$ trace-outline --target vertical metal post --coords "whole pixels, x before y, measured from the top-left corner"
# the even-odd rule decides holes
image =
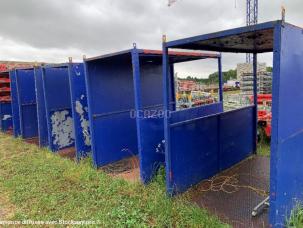
[[[254,53],[253,56],[253,78],[254,76],[253,83],[253,95],[255,108],[254,113],[254,136],[253,134],[254,140],[254,145],[253,150],[254,148],[254,153],[256,153],[257,147],[257,136],[258,118],[258,97],[257,78],[257,53]]]
[[[94,133],[95,129],[94,124],[93,112],[91,100],[91,92],[90,88],[92,87],[90,84],[88,67],[88,63],[84,54],[83,57],[83,63],[84,69],[85,83],[87,94],[88,113],[89,120],[89,124],[91,136],[91,151],[93,160],[93,164],[96,169],[98,167],[97,162],[97,157],[95,142],[95,137]]]
[[[223,102],[223,82],[222,67],[222,54],[220,54],[220,56],[218,58],[218,69],[219,85],[219,101],[222,102]]]
[[[166,37],[164,34],[163,39],[163,63],[162,61],[163,69],[163,89],[164,109],[163,107],[164,115],[164,128],[165,148],[166,169],[166,182],[167,192],[172,195],[173,193],[173,189],[171,184],[172,182],[173,175],[171,171],[171,167],[170,160],[171,160],[170,153],[170,139],[169,114],[168,116],[169,108],[169,90],[170,86],[169,79],[169,70],[168,68],[169,64],[168,53],[168,49],[166,46]]]
[[[222,66],[222,55],[220,52],[220,56],[218,58],[218,72],[219,90],[219,102],[222,103],[222,107],[224,107],[223,102],[223,83]],[[221,115],[218,115],[217,118],[217,136],[220,142],[221,138]],[[217,156],[218,156],[217,166],[217,170],[220,170],[221,172],[220,162],[221,156],[220,158],[221,152],[221,143],[218,143],[218,152]]]
[[[16,89],[17,93],[18,107],[19,118],[20,132],[21,137],[23,138],[24,134],[24,128],[22,120],[22,104],[20,94],[21,93],[20,89],[19,85],[20,87],[19,71],[18,69],[15,69],[15,75]]]
[[[140,62],[138,50],[135,43],[133,45],[133,49],[131,52],[132,61],[133,81],[134,85],[135,103],[135,111],[136,125],[137,133],[138,147],[138,151],[139,157],[140,157],[142,153],[142,149],[141,144],[142,146],[141,139],[141,116],[139,116],[139,113],[141,113],[143,107],[142,102],[141,84],[140,71]]]
[[[135,106],[137,111],[142,109],[142,102],[141,97],[142,99],[141,92],[141,87],[140,70],[140,66],[138,49],[137,48],[135,43],[133,46],[133,49],[131,53],[132,59],[133,80],[134,84],[135,91]]]
[[[49,113],[48,103],[46,97],[46,88],[45,84],[46,78],[45,79],[46,71],[45,66],[44,66],[41,68],[42,72],[42,80],[43,94],[45,103],[46,117],[47,126],[48,136],[48,149],[51,150],[51,148],[52,136],[50,132],[51,132],[51,123],[49,118],[47,118],[47,117]]]

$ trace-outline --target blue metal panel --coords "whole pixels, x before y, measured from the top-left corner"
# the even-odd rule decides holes
[[[95,128],[94,132],[99,140],[95,141],[96,151],[95,157],[97,166],[102,166],[122,159],[137,154],[136,124],[135,119],[130,118],[129,110],[124,113],[114,114],[97,118],[94,119]]]
[[[302,28],[297,27],[286,24],[277,28],[275,34],[274,70],[273,75],[273,86],[272,127],[271,154],[271,172],[270,219],[270,223],[274,226],[282,226],[296,203],[303,201],[303,170],[302,166],[303,162],[302,150],[303,146],[303,106],[299,104],[303,98],[303,66],[302,62],[303,54],[303,37]]]
[[[4,132],[6,132],[12,130],[12,111],[11,102],[2,103],[1,101],[0,106],[0,129]]]
[[[169,175],[168,190],[170,194],[182,192],[201,181],[214,175],[221,171],[226,169],[249,156],[253,150],[253,131],[252,127],[254,106],[241,109],[212,115],[180,122],[174,124],[170,124],[170,136],[169,140],[171,149],[170,152],[170,160],[166,160],[167,164],[170,168],[168,172]]]
[[[68,65],[63,65],[61,66],[48,66],[43,68],[43,76],[42,74],[46,112],[48,131],[48,136],[49,146],[52,151],[55,152],[62,149],[74,146],[74,130],[72,117],[71,102],[70,90],[68,72]]]
[[[158,116],[151,118],[139,118],[140,124],[139,122],[140,130],[140,141],[139,145],[140,157],[140,171],[141,179],[144,183],[148,183],[152,178],[158,169],[161,164],[164,164],[165,158],[165,150],[164,133],[163,119]]]
[[[253,106],[248,108],[239,109],[223,113],[220,116],[218,129],[220,137],[219,144],[220,142],[220,152],[219,157],[220,171],[227,169],[251,155],[254,150],[255,141],[253,136],[254,128],[254,113],[255,107]]]
[[[218,164],[219,159],[218,156],[219,152],[218,125],[218,117],[216,114],[215,116],[207,117],[176,125],[170,127],[170,144],[171,148],[170,153],[170,169],[168,173],[169,178],[168,189],[172,194],[185,191],[186,189],[202,180],[214,175],[219,171]]]
[[[43,71],[41,67],[37,67],[39,68],[35,68],[34,72],[35,74],[35,82],[36,94],[37,112],[38,126],[39,144],[41,147],[45,147],[49,146],[48,139],[47,120],[46,115],[46,111],[44,95],[43,89],[42,72]]]
[[[14,137],[19,137],[21,134],[20,126],[19,107],[18,94],[16,80],[16,72],[15,70],[11,70],[10,73],[10,78],[11,94],[12,106],[12,110],[13,120],[12,118],[13,124],[13,131]]]
[[[86,79],[88,96],[89,110],[89,119],[91,128],[92,142],[92,150],[94,163],[97,167],[108,164],[137,153],[136,120],[130,117],[130,111],[135,108],[132,65],[131,55],[129,53],[109,59],[101,59],[86,62]]]
[[[91,151],[90,129],[89,128],[88,114],[87,95],[85,83],[84,67],[83,64],[75,64],[69,63],[69,77],[71,93],[71,97],[73,116],[75,136],[75,142],[77,154],[77,160],[87,156],[87,153]]]
[[[37,137],[38,135],[37,111],[36,104],[35,86],[34,75],[34,69],[25,69],[23,70],[16,70],[16,82],[18,94],[19,113],[20,119],[20,125],[21,135],[23,139]]]

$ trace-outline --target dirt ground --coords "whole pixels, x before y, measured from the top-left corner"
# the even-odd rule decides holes
[[[115,178],[121,178],[127,181],[132,182],[138,182],[140,179],[140,174],[139,161],[137,156],[132,156],[134,157],[127,158],[114,163],[106,166],[101,169],[111,176]]]

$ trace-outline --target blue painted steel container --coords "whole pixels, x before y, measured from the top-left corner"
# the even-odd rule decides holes
[[[86,82],[88,94],[89,112],[89,118],[91,127],[93,160],[96,167],[103,166],[115,162],[124,158],[139,154],[139,160],[141,180],[145,183],[151,180],[158,168],[164,161],[164,151],[160,149],[164,139],[163,122],[161,115],[163,109],[162,76],[162,51],[138,49],[135,46],[134,49],[102,56],[85,60],[86,72]],[[195,59],[208,58],[208,57],[217,58],[217,55],[199,56],[188,55],[184,54],[172,54],[171,58],[173,62],[182,62]],[[174,107],[174,89],[170,90],[172,105]],[[170,76],[172,81],[174,73],[172,68]]]
[[[103,166],[133,155],[138,154],[136,127],[136,119],[130,117],[130,111],[135,109],[135,98],[133,82],[132,57],[132,50],[92,59],[85,60],[87,93],[88,93],[89,119],[91,130],[92,150],[93,160],[96,167]]]
[[[75,139],[74,132],[72,112],[70,91],[68,71],[68,64],[61,64],[57,65],[47,65],[43,67],[42,78],[43,82],[44,96],[46,112],[48,135],[49,148],[54,152],[65,149],[70,147],[74,147],[74,143]]]
[[[181,49],[242,53],[254,53],[254,97],[255,105],[257,100],[256,87],[256,53],[273,52],[272,124],[270,168],[270,204],[269,217],[271,227],[280,227],[284,226],[287,218],[297,203],[303,201],[303,171],[302,167],[303,161],[302,151],[303,145],[303,107],[297,103],[303,99],[303,65],[301,60],[303,56],[303,37],[302,28],[280,21],[274,21],[247,27],[239,28],[163,43],[163,73],[165,110],[169,110],[169,79],[168,68],[169,64],[168,49],[174,48]],[[198,116],[176,121],[173,113],[171,118],[165,118],[164,125],[166,145],[165,149],[166,155],[167,189],[170,194],[185,190],[202,180],[211,176],[227,168],[241,160],[256,150],[257,107],[256,105],[229,112],[222,112],[207,116]]]
[[[89,123],[88,116],[88,112],[87,95],[85,82],[84,67],[82,63],[69,63],[69,77],[71,100],[71,104],[73,116],[73,120],[75,136],[76,155],[78,160],[82,158],[87,156],[91,151],[91,144]]]

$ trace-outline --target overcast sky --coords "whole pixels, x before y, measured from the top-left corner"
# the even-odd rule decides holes
[[[161,34],[166,34],[169,40],[207,33],[245,25],[245,0],[229,0],[179,0],[169,8],[166,0],[0,0],[0,60],[36,61],[53,62],[66,62],[69,55],[76,60],[81,60],[83,55],[90,57],[131,48],[134,41],[139,48],[161,49]],[[303,0],[259,0],[259,22],[280,19],[282,3],[286,8],[286,21],[303,27]],[[194,64],[183,64],[177,67],[181,75],[190,74],[203,77],[216,70],[215,62],[201,61]],[[236,67],[236,63],[246,61],[243,55],[235,56],[225,54],[223,61],[224,70]],[[259,56],[259,61],[264,61],[271,65],[272,55]]]

